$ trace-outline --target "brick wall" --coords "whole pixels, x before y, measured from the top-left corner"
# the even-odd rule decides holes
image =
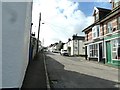
[[[92,39],[92,29],[91,29],[87,31],[85,35],[85,41],[91,41]]]
[[[104,28],[104,35],[107,34],[107,23],[110,22],[112,23],[112,28],[115,28],[114,32],[115,30],[116,32],[118,25],[118,18],[120,15],[118,15],[113,18],[109,19],[109,21],[104,22],[104,26],[103,24]]]

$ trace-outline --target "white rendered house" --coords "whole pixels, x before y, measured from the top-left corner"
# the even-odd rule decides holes
[[[25,73],[29,60],[29,49],[30,37],[30,33],[32,17],[32,2],[2,2],[2,87],[0,87],[1,88],[20,88],[22,85],[23,80],[25,75]]]

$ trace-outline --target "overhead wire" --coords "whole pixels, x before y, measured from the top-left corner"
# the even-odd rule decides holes
[[[67,28],[59,26],[58,26],[54,24],[48,22],[44,22],[48,24],[46,25],[48,25],[56,32],[60,32],[61,33],[59,30],[55,29],[55,27],[60,28],[64,30],[64,33],[62,33],[69,37],[70,35],[69,36],[65,29]]]

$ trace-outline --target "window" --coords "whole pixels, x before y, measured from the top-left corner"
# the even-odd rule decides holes
[[[99,15],[97,13],[95,16],[95,20],[98,20],[99,19]]]
[[[79,49],[76,47],[74,47],[74,50],[77,51]]]
[[[87,35],[87,42],[88,40],[88,33]]]
[[[98,45],[96,44],[91,45],[89,46],[90,52],[90,57],[98,57]]]
[[[100,35],[100,26],[99,25],[95,26],[97,27],[97,37],[101,36]]]
[[[92,37],[93,35],[93,39],[99,37],[100,35],[100,25],[97,25],[93,27],[92,30],[92,35],[93,33]]]
[[[75,40],[75,44],[77,44],[77,40]]]
[[[120,17],[118,17],[118,29],[120,29]]]
[[[111,33],[112,31],[112,23],[110,21],[107,25],[107,33]]]
[[[112,59],[120,60],[120,38],[118,39],[116,39],[112,41]]]
[[[117,8],[119,4],[119,0],[114,0],[114,9],[116,6]]]
[[[93,27],[92,30],[93,38],[96,38],[97,36],[95,27]]]
[[[92,54],[92,45],[89,46],[90,57],[94,56]]]

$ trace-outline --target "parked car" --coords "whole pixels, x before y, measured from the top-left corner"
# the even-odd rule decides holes
[[[61,52],[56,49],[53,49],[52,52],[55,53],[59,53]]]
[[[69,54],[67,50],[61,49],[61,50],[60,54],[64,56],[69,56]]]

